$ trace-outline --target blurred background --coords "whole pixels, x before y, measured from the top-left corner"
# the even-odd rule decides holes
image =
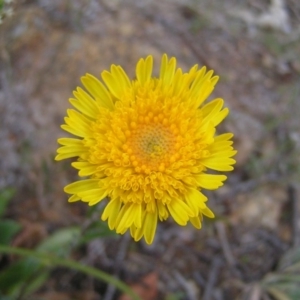
[[[257,300],[300,300],[300,187],[299,183],[300,121],[300,2],[296,0],[46,0],[0,0],[0,244],[30,249],[37,252],[44,252],[85,264],[106,272],[125,282],[138,293],[143,300],[230,300],[234,299]],[[211,97],[223,97],[231,112],[219,132],[233,131],[238,152],[236,170],[228,175],[228,180],[219,191],[205,192],[216,215],[214,220],[205,219],[203,229],[197,230],[191,226],[180,227],[169,221],[160,224],[153,245],[149,246],[142,242],[134,243],[128,235],[121,237],[109,231],[105,223],[98,220],[103,208],[101,205],[89,209],[84,203],[68,204],[62,187],[77,179],[76,171],[71,168],[70,161],[54,163],[57,138],[65,136],[60,127],[74,89],[80,85],[80,77],[88,72],[97,76],[112,64],[121,64],[130,76],[134,77],[135,65],[139,58],[152,54],[155,59],[155,73],[159,70],[160,58],[163,53],[177,57],[178,65],[186,71],[195,64],[213,69],[221,78]],[[0,253],[0,300],[67,300],[71,299],[96,300],[129,299],[112,284],[98,280],[84,273],[59,266],[50,260],[46,266],[35,259]]]

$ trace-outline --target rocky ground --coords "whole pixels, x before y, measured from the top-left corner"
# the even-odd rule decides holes
[[[95,238],[72,252],[71,257],[106,271],[122,279],[134,288],[144,300],[150,299],[229,300],[234,299],[265,300],[300,299],[299,285],[292,285],[292,290],[279,284],[281,274],[286,273],[284,262],[300,247],[299,168],[300,138],[300,5],[297,0],[225,0],[152,0],[24,0],[0,2],[3,15],[0,31],[0,190],[13,187],[15,195],[5,216],[18,222],[23,226],[12,242],[13,245],[32,249],[56,231],[86,222],[88,212],[84,204],[68,204],[62,187],[76,178],[76,173],[69,166],[69,162],[56,164],[53,160],[57,146],[56,141],[63,134],[60,128],[73,89],[80,84],[80,77],[87,72],[97,75],[112,64],[120,64],[133,77],[136,60],[151,53],[156,61],[156,73],[162,53],[177,57],[179,66],[186,70],[196,63],[212,69],[221,77],[213,96],[223,98],[232,112],[220,130],[235,133],[235,145],[238,151],[236,167],[225,186],[213,193],[208,193],[211,205],[217,216],[213,221],[205,220],[204,228],[198,231],[190,227],[179,228],[170,221],[160,225],[154,244],[150,247],[142,243],[135,244],[127,236],[120,238],[115,236]],[[121,295],[111,286],[62,268],[55,268],[47,281],[28,297],[20,294],[18,299],[64,300],[69,299],[127,299],[125,295]],[[7,258],[1,266],[3,271],[12,262]]]

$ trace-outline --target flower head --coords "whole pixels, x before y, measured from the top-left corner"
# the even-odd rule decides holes
[[[64,190],[71,195],[68,202],[81,201],[94,205],[107,198],[108,202],[102,215],[102,220],[108,220],[109,228],[123,235],[128,229],[136,242],[144,236],[147,243],[151,244],[154,238],[158,220],[162,221],[171,216],[178,224],[184,226],[190,221],[196,228],[201,228],[203,215],[213,219],[214,213],[206,206],[207,197],[201,193],[202,189],[217,189],[226,180],[226,176],[208,173],[209,169],[220,171],[231,171],[235,162],[232,158],[236,152],[232,147],[232,133],[216,135],[216,127],[227,115],[229,110],[223,107],[224,100],[218,98],[204,105],[203,103],[213,90],[219,76],[213,76],[213,71],[207,71],[203,66],[199,71],[197,64],[186,73],[176,66],[176,58],[168,59],[167,55],[163,55],[161,64],[159,77],[152,77],[153,56],[138,60],[136,68],[136,79],[131,81],[120,66],[112,65],[111,70],[102,72],[101,76],[105,85],[94,76],[87,74],[81,78],[86,91],[78,87],[70,103],[78,110],[68,109],[63,129],[78,138],[58,138],[58,143],[62,145],[57,151],[56,161],[76,156],[77,161],[72,163],[73,167],[79,170],[79,176],[88,178],[67,185]]]

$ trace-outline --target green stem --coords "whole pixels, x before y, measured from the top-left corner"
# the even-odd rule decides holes
[[[47,265],[53,266],[53,265],[65,267],[78,271],[82,272],[93,277],[106,282],[113,285],[121,291],[129,295],[134,300],[140,300],[140,298],[133,292],[131,288],[121,281],[111,276],[104,272],[89,266],[84,265],[79,263],[72,260],[59,258],[51,254],[34,251],[26,249],[0,245],[0,252],[9,254],[13,254],[28,257],[33,257],[38,259],[42,264]]]

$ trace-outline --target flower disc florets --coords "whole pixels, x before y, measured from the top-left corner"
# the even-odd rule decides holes
[[[207,72],[205,67],[198,70],[196,65],[187,73],[183,73],[179,67],[176,71],[176,60],[163,54],[159,78],[152,77],[153,56],[139,60],[136,70],[136,79],[131,82],[121,67],[112,65],[110,72],[105,71],[101,74],[106,87],[96,78],[89,74],[81,78],[88,93],[78,87],[74,93],[75,99],[70,99],[71,104],[79,111],[69,109],[63,129],[79,137],[78,139],[62,138],[57,141],[63,146],[58,149],[57,160],[78,156],[78,160],[71,165],[79,170],[79,176],[86,176],[90,178],[75,182],[65,187],[65,192],[71,194],[70,202],[81,200],[93,205],[108,197],[108,202],[102,215],[102,220],[108,220],[109,227],[122,234],[129,229],[133,238],[137,241],[144,236],[147,243],[152,243],[158,220],[164,221],[171,215],[179,225],[186,225],[189,220],[197,228],[201,228],[202,216],[215,217],[206,204],[207,198],[201,193],[201,189],[216,189],[224,184],[225,175],[208,174],[208,169],[220,171],[232,171],[235,160],[231,158],[236,152],[232,147],[232,134],[228,133],[216,136],[216,126],[228,115],[228,108],[223,109],[223,100],[218,98],[206,104],[202,105],[213,89],[218,79],[211,71]]]

